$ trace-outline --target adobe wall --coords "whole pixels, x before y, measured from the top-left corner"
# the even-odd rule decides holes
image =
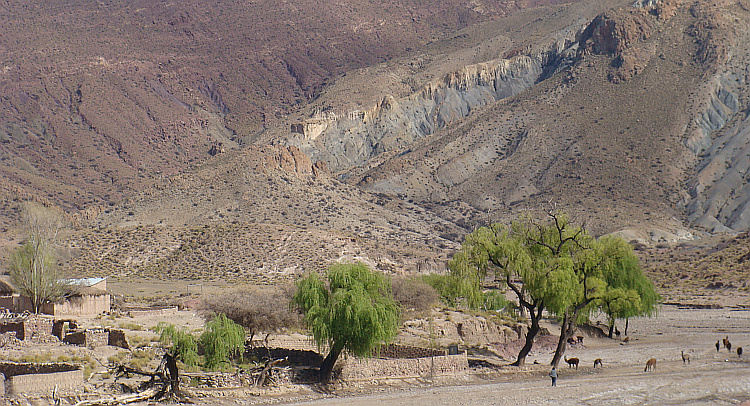
[[[18,375],[8,378],[6,382],[7,395],[50,394],[56,387],[60,390],[75,388],[83,384],[83,371],[79,369],[71,371],[47,373]]]
[[[447,375],[467,370],[469,366],[466,352],[455,355],[449,355],[421,358],[398,359],[355,358],[351,357],[341,362],[342,367],[341,380],[358,380],[378,378],[430,377],[432,375]]]
[[[103,329],[88,329],[84,330],[72,332],[66,335],[63,340],[64,343],[82,346],[92,349],[99,347],[108,345],[109,341],[109,332]]]
[[[158,309],[144,308],[127,308],[123,309],[122,313],[126,314],[131,317],[156,316],[175,314],[179,311],[179,306],[170,306],[170,307]]]
[[[108,294],[104,295],[85,295],[72,297],[62,303],[54,304],[53,308],[51,312],[56,316],[68,316],[95,315],[104,313],[110,311],[111,301],[111,296]]]
[[[107,339],[107,345],[120,347],[129,350],[131,349],[125,333],[123,330],[117,329],[110,329]]]
[[[23,322],[11,322],[9,323],[0,323],[0,334],[14,333],[16,338],[23,340],[24,338],[24,326]]]
[[[11,296],[0,296],[0,308],[4,308],[9,310],[14,313],[21,313],[27,310],[30,312],[34,312],[34,308],[29,298],[20,296],[16,294]]]

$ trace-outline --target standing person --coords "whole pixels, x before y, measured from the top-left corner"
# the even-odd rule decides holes
[[[551,378],[552,382],[552,386],[556,386],[557,376],[558,378],[557,372],[555,367],[553,367],[550,372],[549,375]]]

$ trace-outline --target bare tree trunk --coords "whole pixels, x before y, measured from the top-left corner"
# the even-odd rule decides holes
[[[627,331],[628,333],[629,318],[626,318],[626,322],[624,331],[624,335],[626,336],[628,335]]]

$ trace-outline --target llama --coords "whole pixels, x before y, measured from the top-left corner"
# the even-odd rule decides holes
[[[648,369],[655,370],[656,363],[656,359],[654,358],[652,358],[648,360],[645,367],[644,372],[650,370]]]
[[[729,343],[728,336],[726,336],[726,337],[722,339],[723,345],[726,349]]]
[[[729,352],[731,352],[732,344],[727,339],[726,347]]]
[[[598,366],[603,367],[602,360],[601,358],[596,358],[598,359],[595,359],[593,364],[593,368],[596,369],[597,365],[600,365]]]
[[[572,358],[568,359],[567,357],[564,357],[565,362],[567,362],[569,366],[569,367],[573,367],[575,364],[575,368],[578,369],[579,359],[580,358]]]
[[[715,344],[717,352],[721,351],[720,350],[720,343],[718,339],[716,343],[717,344]]]
[[[683,364],[687,363],[688,365],[690,362],[690,358],[689,354],[685,354],[683,349],[682,351],[681,349],[681,354],[683,362]]]
[[[742,347],[737,347],[737,348],[736,352],[737,350],[738,357],[742,358],[743,351]]]

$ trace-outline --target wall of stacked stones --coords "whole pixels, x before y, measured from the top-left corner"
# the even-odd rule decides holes
[[[447,355],[423,358],[395,359],[363,358],[350,357],[341,363],[342,367],[341,378],[345,380],[357,380],[379,378],[393,378],[426,377],[452,374],[469,369],[467,354],[464,352],[456,355]]]
[[[386,344],[377,349],[374,355],[377,357],[386,358],[419,358],[448,355],[445,350],[411,346],[396,344]]]

